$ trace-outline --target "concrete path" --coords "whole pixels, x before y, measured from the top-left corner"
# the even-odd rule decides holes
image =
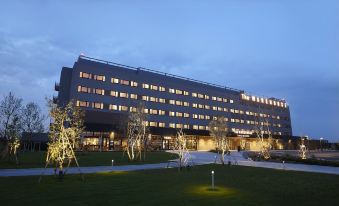
[[[241,152],[232,151],[230,156],[225,156],[225,162],[229,161],[233,164],[236,164],[244,166],[258,167],[285,170],[312,172],[334,174],[339,175],[339,167],[333,167],[312,165],[296,164],[287,163],[283,164],[282,163],[262,162],[258,162],[250,160],[244,158]],[[90,173],[106,172],[115,171],[132,171],[137,170],[158,169],[167,168],[168,163],[160,163],[156,164],[133,165],[113,166],[101,166],[85,167],[81,167],[81,172],[85,174]],[[54,170],[51,168],[44,169],[42,168],[34,168],[30,169],[0,169],[0,177],[19,176],[37,176],[42,174],[45,175],[54,175]],[[211,164],[215,163],[220,164],[219,156],[217,154],[209,152],[193,151],[189,153],[195,165]],[[79,168],[73,167],[67,170],[67,174],[75,174],[79,173]],[[173,163],[169,165],[172,167],[177,167],[177,164]],[[168,152],[174,152],[173,150]]]

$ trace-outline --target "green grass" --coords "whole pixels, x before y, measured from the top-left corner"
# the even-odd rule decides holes
[[[237,166],[230,167],[219,165],[194,166],[189,172],[185,170],[180,172],[176,169],[166,169],[126,172],[116,172],[85,175],[85,179],[83,183],[79,175],[66,175],[62,183],[52,176],[43,177],[42,182],[38,184],[38,177],[20,177],[0,178],[1,205],[73,205],[156,205],[162,206],[169,205],[181,206],[198,205],[225,205],[229,206],[236,205],[258,205],[262,206],[269,205],[338,205],[339,199],[339,176],[333,175],[275,170]],[[210,191],[211,170],[215,170],[216,191]]]
[[[128,161],[127,153],[119,152],[78,152],[76,155],[80,166],[110,166],[112,158],[114,161],[114,165],[139,164],[154,163],[165,162],[171,159],[175,159],[178,157],[174,154],[165,152],[147,152],[145,161],[134,161],[132,162]],[[19,154],[19,165],[15,165],[15,161],[0,160],[0,169],[11,168],[40,168],[45,166],[46,152],[27,152]]]

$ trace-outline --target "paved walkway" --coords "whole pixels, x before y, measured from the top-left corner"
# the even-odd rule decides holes
[[[289,163],[281,164],[283,163],[261,162],[257,162],[246,159],[243,157],[241,152],[232,151],[230,156],[225,157],[226,162],[230,161],[234,164],[245,166],[268,168],[283,170],[303,171],[308,172],[312,172],[334,174],[339,175],[339,167],[331,167],[314,165],[294,164]],[[137,170],[158,169],[167,168],[168,163],[160,163],[156,164],[133,165],[113,166],[101,166],[85,167],[81,167],[81,172],[85,174],[90,173],[104,172],[117,171],[132,171]],[[45,169],[41,168],[34,168],[30,169],[0,169],[0,177],[17,176],[35,176],[43,174],[44,175],[54,175],[54,169],[50,168]],[[191,157],[196,165],[209,164],[216,163],[220,164],[219,157],[217,154],[209,152],[202,152],[194,151],[190,153]],[[79,169],[75,167],[72,167],[67,170],[67,174],[74,174],[79,173]],[[170,164],[171,167],[176,167],[176,164]]]

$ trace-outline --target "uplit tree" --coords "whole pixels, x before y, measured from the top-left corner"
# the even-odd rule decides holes
[[[33,102],[30,102],[23,108],[22,113],[22,127],[23,131],[27,133],[27,138],[26,140],[28,144],[24,145],[24,149],[26,149],[30,146],[32,151],[33,150],[32,141],[32,133],[39,133],[44,132],[44,128],[43,123],[46,117],[43,115],[39,106],[39,105]]]
[[[179,159],[178,157],[178,162],[179,168],[181,171],[182,167],[183,167],[187,165],[189,156],[189,152],[187,148],[187,140],[186,136],[183,132],[181,128],[177,133],[175,140],[175,144],[174,147],[177,152]]]
[[[148,117],[146,113],[145,112],[146,107],[142,104],[140,104],[136,107],[136,111],[134,112],[129,113],[128,117],[127,128],[127,145],[126,149],[129,160],[132,161],[139,157],[140,161],[142,157],[142,149],[146,147],[144,145],[147,140],[148,133],[147,118]]]
[[[218,155],[220,151],[221,152],[220,159],[221,163],[224,164],[224,157],[226,152],[228,153],[230,149],[230,143],[228,135],[228,130],[227,123],[224,117],[222,116],[218,116],[217,118],[209,122],[209,132],[212,137],[214,137],[216,145],[216,148],[218,152]]]
[[[304,138],[301,138],[301,142],[299,152],[299,157],[302,159],[307,159],[307,148],[305,144],[304,143]]]
[[[55,166],[55,172],[59,171],[59,175],[63,176],[64,172],[64,168],[67,163],[68,168],[72,161],[75,161],[76,165],[79,166],[78,162],[75,155],[74,148],[76,142],[80,137],[84,130],[83,122],[84,112],[80,108],[75,106],[73,102],[69,102],[65,107],[60,107],[50,101],[49,102],[51,122],[50,127],[48,148],[46,160],[46,166],[51,164]]]
[[[7,158],[11,159],[13,156],[17,164],[18,162],[17,155],[17,151],[20,145],[21,123],[20,118],[22,106],[22,99],[16,97],[10,92],[0,103],[0,136],[3,140],[3,145],[1,149],[0,155],[2,159]]]
[[[257,120],[255,128],[255,135],[257,138],[257,142],[259,143],[260,151],[259,155],[265,159],[269,159],[271,157],[270,152],[272,145],[273,140],[271,132],[269,127],[269,123],[267,119],[265,118],[260,117],[261,116],[262,116],[259,109],[258,116],[261,118],[257,118]]]

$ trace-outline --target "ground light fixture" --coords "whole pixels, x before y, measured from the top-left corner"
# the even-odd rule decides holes
[[[215,188],[214,177],[214,172],[212,169],[211,174],[212,183],[211,181],[212,185],[212,190],[216,189]]]
[[[114,160],[112,160],[112,168],[114,165]]]

